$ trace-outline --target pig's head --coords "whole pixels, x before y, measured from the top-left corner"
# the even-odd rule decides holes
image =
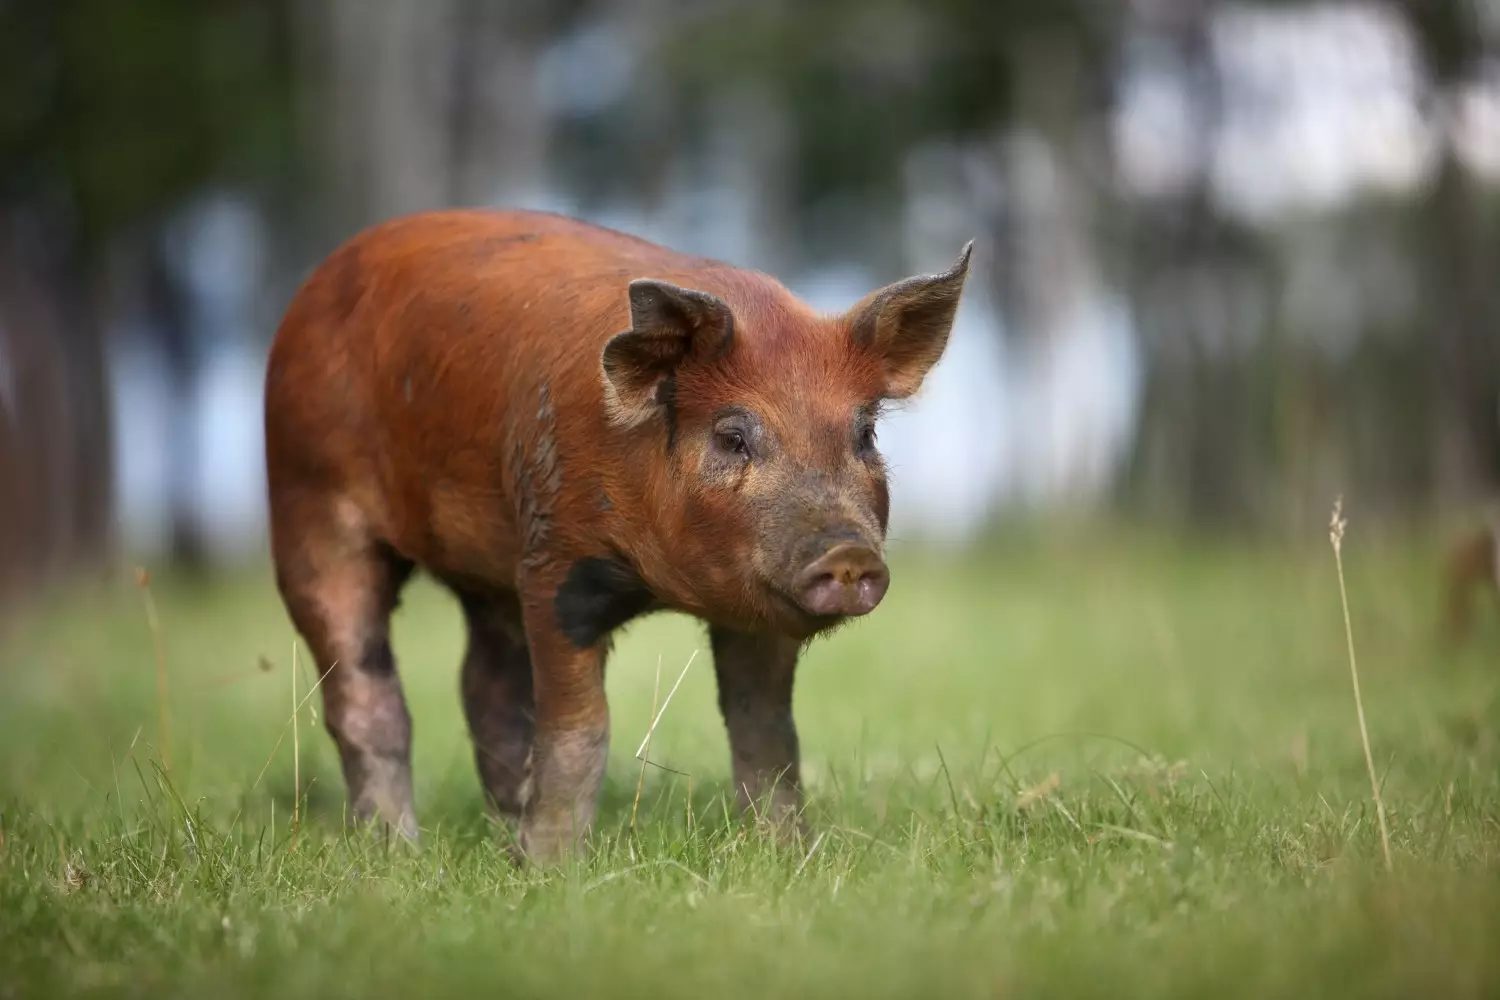
[[[717,294],[648,278],[629,285],[632,328],[609,341],[602,357],[607,409],[614,423],[664,442],[666,466],[650,479],[647,503],[673,581],[666,585],[711,620],[743,628],[772,628],[804,638],[874,608],[887,591],[890,576],[882,556],[888,512],[887,474],[876,444],[876,421],[883,402],[912,396],[945,348],[967,271],[969,246],[943,274],[913,277],[874,292],[841,316],[818,316],[764,276],[727,270],[713,274]]]

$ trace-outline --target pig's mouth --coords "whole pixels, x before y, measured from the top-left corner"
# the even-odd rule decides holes
[[[847,621],[849,616],[841,614],[817,614],[809,611],[782,588],[768,581],[763,588],[769,597],[772,610],[772,623],[787,634],[800,639],[807,639],[834,628]]]

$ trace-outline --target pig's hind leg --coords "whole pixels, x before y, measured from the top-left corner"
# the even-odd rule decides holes
[[[503,815],[520,817],[529,794],[534,715],[532,669],[518,602],[514,594],[482,594],[460,590],[459,595],[468,625],[468,645],[463,663],[461,684],[464,708],[474,746],[476,765],[489,802]]]
[[[389,641],[388,621],[412,564],[378,541],[360,535],[348,517],[321,517],[317,500],[299,504],[285,493],[273,497],[273,544],[278,584],[291,617],[313,653],[323,700],[325,722],[338,747],[354,820],[380,819],[411,840],[417,837],[410,764],[411,723]]]

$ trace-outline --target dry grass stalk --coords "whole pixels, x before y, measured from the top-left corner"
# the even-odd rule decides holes
[[[253,792],[258,788],[275,757],[286,734],[287,728],[291,726],[293,720],[289,719],[283,725],[268,757],[264,763],[250,789]],[[339,661],[334,661],[305,695],[296,704],[295,708],[300,711],[317,692],[323,682]],[[314,708],[313,713],[316,720],[316,712]]]
[[[300,757],[298,680],[298,644],[295,638],[292,642],[290,675],[291,679],[292,726],[294,759],[294,792],[292,822],[293,833],[300,827]]]
[[[647,762],[646,758],[649,754],[649,748],[650,730],[642,747],[642,753],[638,755],[641,761],[637,784],[631,810],[630,829],[635,829],[639,803],[643,790]],[[656,716],[660,691],[660,682],[662,661],[659,653],[656,667],[651,713],[653,720]]]
[[[169,689],[164,637],[150,584],[150,574],[143,566],[136,569],[136,582],[143,595],[147,623],[153,639],[156,673],[156,689],[158,724],[158,744],[164,771],[171,773],[171,726],[169,702]]]
[[[1352,628],[1341,556],[1342,541],[1347,523],[1342,514],[1342,495],[1335,500],[1329,527],[1330,542],[1334,552],[1345,630],[1353,693],[1363,750],[1377,813],[1385,865],[1388,872],[1393,870],[1393,866],[1386,815],[1372,754],[1363,707],[1352,632]]]
[[[696,648],[685,665],[683,670],[663,701],[659,710],[655,712],[646,734],[636,753],[636,758],[644,760],[645,751],[655,730],[672,699],[693,663],[698,653]]]
[[[699,651],[695,649],[659,708],[654,708],[652,721],[634,757],[642,763],[642,774],[638,781],[636,803],[638,803],[643,785],[645,765],[649,765],[688,778],[689,800],[691,799],[691,775],[649,759],[648,750],[653,734],[671,701],[692,665]],[[635,806],[632,808],[632,827],[635,819]]]

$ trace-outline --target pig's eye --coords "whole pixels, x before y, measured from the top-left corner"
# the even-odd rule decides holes
[[[871,423],[867,423],[860,426],[857,439],[857,450],[862,453],[867,453],[875,450],[877,437],[875,425]]]
[[[749,447],[744,434],[739,429],[730,429],[719,430],[715,434],[716,445],[724,452],[741,456],[745,458],[749,458]]]

